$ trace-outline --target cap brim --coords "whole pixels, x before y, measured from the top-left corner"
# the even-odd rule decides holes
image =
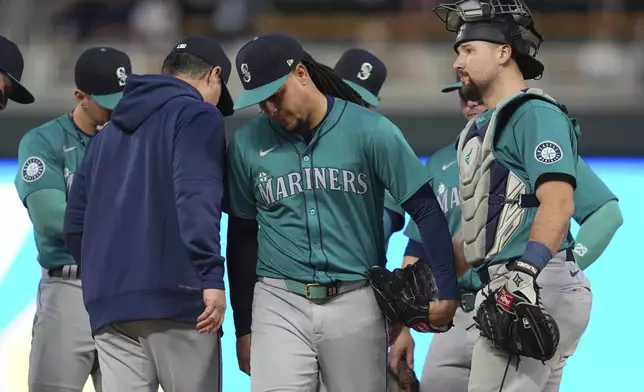
[[[526,80],[533,79],[538,79],[543,75],[545,68],[543,64],[540,61],[533,57],[528,55],[521,55],[521,54],[516,57],[517,66]]]
[[[243,90],[233,107],[234,110],[237,110],[256,105],[274,95],[285,82],[288,76],[287,75],[267,84],[251,90]]]
[[[102,96],[95,95],[91,95],[91,98],[100,106],[106,109],[110,110],[114,110],[114,109],[122,98],[124,93],[121,92],[108,95],[100,95]]]
[[[445,87],[440,91],[443,93],[447,93],[461,89],[463,86],[462,82],[458,82],[456,83]]]
[[[225,83],[222,83],[222,90],[217,107],[224,117],[231,116],[235,112],[234,108],[234,104],[232,98],[228,89]]]
[[[365,88],[361,86],[354,82],[344,79],[345,83],[346,83],[357,92],[358,92],[364,101],[365,101],[370,105],[377,108],[380,104],[378,97]]]
[[[35,102],[34,96],[15,78],[11,75],[7,73],[6,75],[12,80],[12,88],[10,96],[8,98],[13,101],[17,103],[24,104],[30,104]]]

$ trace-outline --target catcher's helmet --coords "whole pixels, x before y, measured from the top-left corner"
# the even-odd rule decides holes
[[[510,45],[513,49],[517,64],[525,79],[539,79],[545,70],[543,64],[535,58],[543,41],[543,36],[535,29],[532,14],[523,0],[459,0],[449,4],[440,4],[433,10],[445,24],[448,31],[458,32],[453,50],[457,51],[459,46],[465,42],[477,40]]]

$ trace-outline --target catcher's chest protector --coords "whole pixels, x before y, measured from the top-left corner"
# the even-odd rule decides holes
[[[469,265],[492,260],[508,243],[520,226],[526,211],[519,202],[520,196],[527,193],[527,186],[522,180],[499,162],[494,155],[494,143],[498,138],[497,133],[502,131],[514,111],[524,102],[531,99],[541,99],[559,105],[556,101],[539,89],[529,89],[525,92],[521,92],[500,103],[488,121],[484,122],[480,116],[469,121],[460,135],[457,150],[457,156],[459,167],[459,181],[465,256]]]

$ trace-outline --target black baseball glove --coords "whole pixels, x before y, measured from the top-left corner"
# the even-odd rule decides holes
[[[389,323],[393,325],[402,324],[419,332],[432,332],[436,333],[445,332],[451,328],[451,324],[446,326],[434,326],[429,323],[429,312],[430,302],[436,297],[436,285],[429,266],[421,260],[404,268],[391,271],[379,266],[372,267],[366,271],[366,275],[373,290],[379,306]]]
[[[543,361],[547,361],[553,357],[558,347],[560,336],[558,327],[553,317],[543,308],[539,294],[540,289],[529,269],[518,268],[509,272],[508,281],[501,287],[491,293],[483,292],[486,297],[478,309],[474,319],[481,335],[493,342],[496,347],[508,353],[537,359]]]

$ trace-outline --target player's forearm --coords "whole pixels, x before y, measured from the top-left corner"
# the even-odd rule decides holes
[[[452,238],[450,234],[447,220],[430,186],[426,184],[401,206],[407,211],[417,224],[428,261],[434,274],[438,290],[438,297],[442,300],[458,299],[460,295],[455,271]]]
[[[583,270],[589,267],[593,262],[597,260],[607,247],[617,230],[623,224],[623,218],[617,200],[612,200],[603,205],[587,218],[581,225],[576,240],[576,244],[574,249],[575,257],[580,268]]]
[[[26,202],[30,217],[35,229],[42,235],[48,237],[63,238],[63,227],[66,204],[66,196],[64,192],[56,189],[42,189],[31,194],[26,198]]]
[[[253,292],[256,279],[256,269],[258,254],[258,244],[257,239],[258,225],[256,220],[242,219],[229,215],[228,226],[227,254],[228,266],[228,276],[230,291],[230,298],[237,338],[251,333],[252,309]]]
[[[530,262],[539,269],[543,269],[546,265],[552,256],[558,252],[568,232],[570,220],[574,211],[573,187],[570,184],[559,181],[551,181],[542,184],[537,190],[537,196],[540,202],[536,215],[531,228],[529,239],[523,258],[526,261]]]

